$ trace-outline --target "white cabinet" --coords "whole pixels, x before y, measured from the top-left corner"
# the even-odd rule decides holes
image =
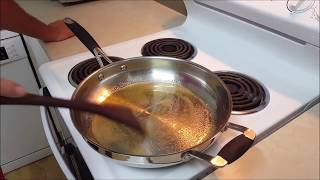
[[[1,167],[5,173],[7,172],[44,157],[51,153],[46,139],[44,133],[41,120],[39,107],[33,106],[1,105],[0,111],[1,117]],[[39,90],[35,77],[28,59],[27,54],[20,36],[14,33],[12,36],[1,40],[1,50],[0,77],[12,80],[24,86],[28,92],[37,94]],[[3,31],[1,31],[1,35],[3,35]],[[5,36],[1,36],[2,39]]]

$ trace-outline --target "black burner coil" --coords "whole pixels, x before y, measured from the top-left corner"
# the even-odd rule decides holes
[[[144,56],[163,56],[176,58],[186,60],[190,60],[195,56],[196,52],[195,48],[188,42],[185,41],[181,39],[171,38],[164,38],[160,39],[157,39],[149,42],[144,45],[140,53]]]
[[[252,112],[256,112],[264,108],[266,104],[267,98],[266,90],[264,88],[260,83],[253,79],[245,75],[239,73],[231,72],[215,72],[226,85],[231,94],[232,98],[233,106],[233,111],[238,113],[241,114],[241,112],[247,113]]]

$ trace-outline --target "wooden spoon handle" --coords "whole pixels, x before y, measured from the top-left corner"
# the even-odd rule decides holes
[[[105,112],[101,110],[103,110],[101,106],[94,104],[86,102],[81,102],[74,100],[69,100],[51,97],[35,95],[33,94],[27,94],[26,96],[20,97],[6,97],[0,96],[0,104],[13,105],[39,105],[57,107],[64,107],[79,110],[95,113],[99,114],[104,115]]]
[[[51,97],[35,95],[33,94],[27,94],[26,96],[20,97],[8,97],[0,96],[0,104],[3,105],[41,105],[46,106],[71,108],[72,109],[94,113],[104,116],[110,119],[127,125],[137,130],[141,131],[140,125],[135,117],[132,113],[130,109],[122,106],[110,105],[103,106],[83,101],[73,100],[69,100]]]

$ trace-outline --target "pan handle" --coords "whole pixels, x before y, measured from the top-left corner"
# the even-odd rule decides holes
[[[72,19],[70,18],[66,18],[65,17],[64,22],[67,26],[76,36],[91,52],[94,56],[94,49],[96,48],[100,48],[100,47],[96,41],[94,39],[82,26]]]
[[[214,168],[214,170],[223,167],[228,164],[230,164],[241,157],[252,145],[256,136],[255,132],[254,131],[250,129],[237,124],[229,123],[228,127],[242,132],[243,133],[234,138],[223,147],[215,157],[211,156],[201,152],[192,150],[187,152],[185,155],[194,157],[209,162]]]
[[[65,17],[64,22],[66,25],[75,35],[87,48],[87,49],[91,51],[91,52],[96,58],[101,68],[102,67],[104,66],[102,62],[101,57],[107,61],[111,64],[112,62],[94,39],[88,32],[87,30],[86,30],[79,24],[74,20],[70,18],[66,18]]]

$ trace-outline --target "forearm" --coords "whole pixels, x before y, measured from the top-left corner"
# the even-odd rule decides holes
[[[17,32],[46,41],[51,41],[52,33],[55,33],[49,26],[40,21],[28,14],[12,0],[0,0],[0,9],[1,7],[0,13],[1,19],[0,23],[0,27],[1,29],[5,29]]]

